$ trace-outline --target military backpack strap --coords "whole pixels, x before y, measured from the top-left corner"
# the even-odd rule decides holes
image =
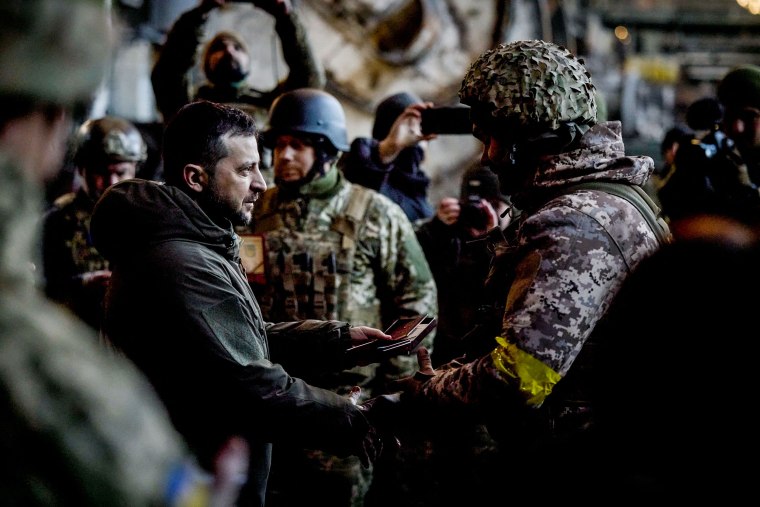
[[[566,193],[581,189],[590,190],[599,190],[617,196],[626,200],[638,209],[654,233],[660,245],[661,246],[672,241],[672,236],[669,227],[661,215],[661,210],[641,186],[637,185],[618,182],[596,181],[590,181],[577,184],[564,189],[562,193]]]
[[[278,212],[275,205],[278,199],[279,189],[275,188],[272,192],[264,192],[258,205],[260,210],[255,219],[256,220],[255,227],[259,233],[264,233],[275,230],[280,229],[284,227],[284,222],[281,216]]]
[[[342,248],[349,249],[353,248],[361,226],[373,195],[373,191],[360,185],[352,184],[352,191],[342,213],[333,220],[332,229],[342,234],[343,238]]]

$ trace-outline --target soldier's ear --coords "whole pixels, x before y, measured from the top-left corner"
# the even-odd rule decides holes
[[[183,169],[183,180],[190,189],[199,193],[202,192],[208,183],[209,175],[202,166],[194,164],[186,164]]]

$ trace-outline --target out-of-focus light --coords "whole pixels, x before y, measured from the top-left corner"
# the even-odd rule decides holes
[[[756,15],[760,14],[760,0],[736,0],[738,5],[748,10],[752,14]]]
[[[614,28],[614,34],[616,38],[622,42],[628,41],[630,37],[630,33],[626,27],[621,25],[619,25]]]

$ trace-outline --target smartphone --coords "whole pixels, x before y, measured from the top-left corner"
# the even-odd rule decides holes
[[[421,127],[423,134],[472,134],[472,123],[470,117],[470,106],[443,106],[424,109],[420,112],[422,116]]]

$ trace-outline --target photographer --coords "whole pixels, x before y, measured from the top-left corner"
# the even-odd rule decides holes
[[[658,194],[664,213],[672,223],[698,214],[711,214],[736,219],[753,226],[760,226],[760,172],[757,153],[760,142],[760,67],[743,65],[726,74],[717,87],[717,99],[701,99],[692,104],[687,112],[687,119],[691,127],[698,131],[707,131],[704,135],[695,137],[691,142],[679,148],[674,162],[675,168],[672,176]]]
[[[435,216],[418,227],[417,236],[424,251],[438,287],[439,321],[437,328],[436,347],[432,357],[434,365],[443,364],[465,353],[465,345],[461,337],[477,323],[476,315],[478,295],[488,271],[488,253],[484,247],[484,242],[476,240],[495,227],[503,229],[509,224],[512,209],[508,197],[500,193],[497,175],[487,168],[476,165],[463,173],[460,198],[444,197],[439,203]]]

